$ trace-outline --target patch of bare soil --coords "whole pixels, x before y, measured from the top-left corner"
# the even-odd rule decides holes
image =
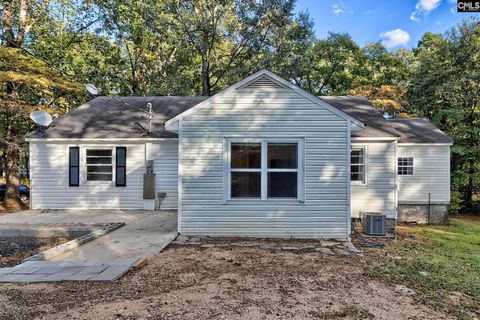
[[[224,247],[202,248],[198,246],[181,246],[171,245],[163,252],[157,255],[144,267],[113,283],[81,283],[6,285],[0,287],[0,319],[170,319],[343,319],[448,319],[448,317],[416,302],[414,298],[395,292],[391,286],[371,278],[364,267],[364,262],[354,255],[345,257],[322,255],[316,252],[303,252],[299,253],[242,247]]]
[[[53,238],[18,237],[0,237],[0,267],[12,267],[22,262],[26,258],[33,255],[70,241],[71,239],[63,237]]]

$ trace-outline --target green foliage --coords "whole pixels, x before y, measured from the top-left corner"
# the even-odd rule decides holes
[[[473,220],[451,219],[449,226],[425,226],[409,228],[401,228],[402,240],[390,242],[385,249],[386,253],[377,256],[370,266],[374,274],[396,284],[401,284],[413,288],[417,291],[416,297],[424,302],[440,310],[449,312],[461,319],[471,319],[477,310],[480,303],[480,279],[478,271],[480,267],[480,220]]]
[[[474,195],[479,192],[480,184],[480,73],[480,20],[473,19],[465,21],[453,28],[444,36],[426,33],[414,51],[415,59],[411,80],[408,86],[407,97],[410,106],[409,111],[428,118],[441,129],[448,133],[454,139],[455,144],[452,148],[452,188],[462,194],[463,202],[465,209],[475,211]]]

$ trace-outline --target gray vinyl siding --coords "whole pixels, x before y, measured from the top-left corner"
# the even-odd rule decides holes
[[[181,198],[181,234],[204,234],[218,236],[245,236],[346,238],[347,232],[348,208],[347,153],[349,141],[348,134],[348,121],[291,90],[282,88],[260,88],[238,89],[185,117],[180,126]],[[224,200],[224,190],[229,187],[224,181],[224,139],[233,137],[250,138],[302,138],[305,142],[305,204],[296,200]]]
[[[351,187],[351,195],[352,217],[357,218],[361,217],[361,212],[380,212],[386,214],[388,218],[396,218],[396,175],[395,142],[361,143],[352,143],[352,147],[364,147],[366,154],[366,179],[365,184],[360,184],[356,182],[352,182]]]
[[[88,208],[111,209],[115,208],[130,209],[143,209],[143,175],[145,171],[144,159],[145,151],[145,144],[102,144],[93,142],[88,144],[60,143],[48,143],[30,142],[31,201],[33,209],[84,209]],[[97,148],[123,146],[127,147],[127,187],[116,187],[114,182],[86,182],[83,171],[85,166],[85,149],[86,147]],[[69,187],[69,146],[80,146],[80,187]]]
[[[407,204],[411,203],[424,204],[428,203],[428,194],[431,193],[431,201],[434,203],[449,203],[450,199],[450,146],[406,146],[398,145],[398,157],[414,157],[414,176],[398,176],[399,184],[399,203]]]
[[[160,204],[160,209],[176,209],[178,206],[178,141],[172,141],[170,142],[162,142],[154,145],[154,151],[155,157],[154,164],[154,168],[156,175],[156,188],[157,192],[165,192],[166,196]]]

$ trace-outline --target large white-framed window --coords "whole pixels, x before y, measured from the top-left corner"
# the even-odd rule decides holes
[[[414,158],[412,157],[398,157],[397,167],[398,173],[398,175],[407,176],[413,176],[414,174]]]
[[[259,199],[263,200],[294,199],[302,202],[304,194],[304,139],[282,139],[278,138],[272,139],[242,139],[228,138],[226,142],[227,164],[225,168],[227,200],[244,199]]]
[[[95,147],[88,147],[85,151],[85,180],[88,182],[113,182],[113,148]]]
[[[355,184],[366,184],[366,176],[365,151],[365,147],[351,147],[351,159],[350,163],[351,167],[351,182]]]

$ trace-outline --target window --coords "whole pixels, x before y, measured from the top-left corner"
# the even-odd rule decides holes
[[[86,181],[112,181],[112,149],[86,149]]]
[[[267,194],[268,198],[286,197],[289,198],[297,197],[298,165],[297,156],[298,158],[297,143],[267,143],[268,152],[268,166],[267,170],[268,178],[268,192]]]
[[[79,186],[79,147],[70,147],[69,150],[69,186],[73,186],[75,187]]]
[[[126,151],[127,153],[126,147],[117,147],[116,150],[116,174],[115,185],[118,187],[125,187],[126,185]]]
[[[231,198],[261,198],[261,143],[231,143]]]
[[[356,182],[365,183],[365,163],[364,148],[352,148],[351,151],[351,180],[352,182]]]
[[[399,157],[398,160],[398,175],[404,175],[413,176],[414,172],[414,158],[412,157]]]
[[[292,142],[274,141],[263,140],[265,141],[245,142],[234,142],[230,143],[230,198],[256,198],[260,199],[277,198],[299,198],[299,183],[301,176],[299,173],[299,141]]]

